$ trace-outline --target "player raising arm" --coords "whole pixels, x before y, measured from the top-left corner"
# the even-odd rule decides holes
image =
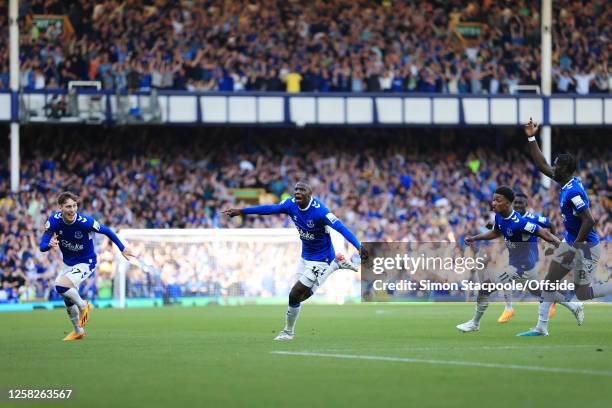
[[[312,196],[312,189],[308,183],[300,181],[294,186],[294,196],[274,205],[264,205],[239,209],[230,209],[223,212],[230,217],[254,214],[260,215],[283,214],[289,215],[297,228],[302,244],[302,251],[296,276],[297,280],[290,292],[285,327],[274,340],[293,340],[295,324],[299,314],[301,303],[311,297],[333,272],[339,269],[349,269],[357,271],[357,267],[350,262],[341,254],[336,255],[334,250],[328,228],[333,228],[341,234],[359,251],[363,261],[367,258],[367,254],[357,239],[327,207],[317,199]]]
[[[528,146],[532,159],[539,170],[558,184],[559,188],[559,203],[565,229],[564,242],[555,252],[545,279],[550,282],[558,282],[566,276],[570,271],[574,270],[575,295],[581,300],[587,300],[612,294],[612,282],[597,284],[592,284],[592,274],[596,269],[600,254],[599,237],[594,227],[595,222],[590,209],[590,202],[587,194],[580,180],[574,176],[576,169],[576,162],[573,156],[566,153],[557,155],[551,168],[540,150],[535,138],[540,126],[531,119],[524,129],[528,140]],[[537,326],[518,336],[537,336],[548,335],[548,320],[549,310],[552,304],[559,299],[555,292],[543,291],[543,300],[539,307]]]
[[[101,233],[107,236],[120,250],[125,258],[129,260],[135,255],[117,236],[110,228],[100,224],[92,218],[77,212],[79,197],[69,192],[63,192],[58,197],[57,202],[60,208],[50,216],[45,225],[45,231],[42,237],[39,247],[43,253],[57,247],[61,250],[64,266],[56,278],[54,285],[56,290],[64,299],[68,314],[75,330],[63,339],[69,341],[81,339],[85,336],[84,326],[88,320],[91,306],[87,301],[83,300],[79,294],[79,286],[95,272],[97,260],[93,238],[95,233]]]

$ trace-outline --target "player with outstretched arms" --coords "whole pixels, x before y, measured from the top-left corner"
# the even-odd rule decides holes
[[[280,341],[293,340],[295,324],[299,314],[301,303],[311,297],[333,272],[339,269],[349,269],[357,271],[357,267],[347,260],[340,254],[335,254],[328,228],[332,228],[340,233],[359,251],[362,260],[368,258],[365,250],[357,239],[329,209],[319,200],[312,196],[312,189],[308,183],[300,181],[294,186],[294,196],[274,205],[264,205],[239,209],[231,209],[224,211],[224,215],[234,216],[255,214],[259,215],[286,214],[292,219],[299,233],[302,244],[302,251],[296,276],[297,280],[290,292],[285,327],[274,340]]]
[[[73,326],[74,330],[63,339],[69,341],[82,339],[85,335],[84,327],[88,320],[91,307],[90,303],[82,299],[79,293],[79,286],[95,272],[97,260],[93,238],[95,233],[105,234],[119,249],[127,260],[135,256],[132,252],[117,236],[110,228],[100,224],[92,218],[77,212],[79,200],[78,196],[70,192],[63,192],[58,197],[59,211],[55,211],[48,219],[45,225],[45,230],[40,243],[40,251],[45,252],[57,247],[61,250],[64,266],[56,278],[54,283],[55,289],[64,299],[68,314]]]
[[[551,234],[555,234],[555,228],[548,218],[540,214],[528,211],[528,196],[522,192],[515,192],[515,198],[513,204],[513,209],[520,215],[527,220],[539,226],[550,230]],[[515,312],[512,303],[511,292],[507,291],[504,291],[505,306],[504,310],[498,319],[498,323],[506,323],[514,316]],[[553,316],[554,312],[554,303],[550,309],[549,318]],[[537,242],[537,237],[532,235],[529,242]],[[489,229],[493,229],[493,224],[490,225]],[[535,250],[539,252],[536,246]],[[539,254],[536,255],[539,259]]]
[[[599,237],[594,227],[596,223],[592,215],[588,196],[580,180],[574,176],[576,169],[576,161],[572,155],[566,153],[557,155],[552,166],[548,164],[537,143],[535,137],[540,127],[531,119],[524,129],[528,139],[529,151],[536,166],[541,172],[559,185],[559,203],[565,229],[563,244],[555,252],[545,279],[550,282],[558,282],[566,276],[570,271],[574,269],[575,294],[579,300],[587,300],[612,294],[612,282],[592,284],[592,274],[596,269],[600,254]],[[560,300],[556,292],[544,291],[542,296],[543,300],[539,306],[537,326],[528,331],[517,334],[521,336],[548,336],[548,322],[549,310],[552,304]]]
[[[505,242],[508,249],[508,256],[509,264],[507,268],[483,283],[509,283],[513,281],[521,281],[538,280],[538,274],[535,268],[538,258],[537,242],[532,240],[531,236],[537,236],[556,246],[560,245],[560,240],[545,229],[519,215],[512,207],[515,195],[512,189],[506,186],[501,186],[494,191],[492,206],[495,216],[493,229],[481,234],[466,237],[465,242],[471,246],[475,241],[496,239],[503,236]],[[480,321],[489,304],[489,297],[493,291],[483,290],[479,291],[475,313],[470,321],[455,326],[462,332],[478,331],[480,327]],[[582,304],[566,305],[574,314],[579,325],[583,322]],[[540,291],[534,291],[533,294],[539,296]]]

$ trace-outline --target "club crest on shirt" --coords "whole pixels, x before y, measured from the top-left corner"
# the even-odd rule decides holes
[[[513,232],[511,228],[507,228],[506,235],[509,236],[513,236]]]
[[[83,237],[83,235],[81,231],[76,231],[74,235],[76,239],[82,239]]]
[[[309,219],[306,224],[309,228],[314,228],[315,226],[314,221],[311,219]]]

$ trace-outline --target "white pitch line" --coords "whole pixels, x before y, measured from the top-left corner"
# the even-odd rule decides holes
[[[423,359],[413,358],[378,356],[343,354],[333,354],[312,352],[271,351],[272,354],[296,356],[325,357],[330,358],[359,360],[382,361],[429,364],[436,365],[467,366],[485,368],[496,368],[556,373],[579,374],[606,376],[612,376],[612,371],[603,371],[583,369],[576,369],[556,367],[546,367],[510,364],[504,364],[451,360]]]
[[[510,350],[514,349],[539,351],[538,350],[565,348],[603,348],[599,345],[529,345],[525,345],[491,346],[471,346],[449,347],[392,347],[392,349],[396,351],[400,350],[405,351],[457,351],[473,349],[480,350]],[[379,350],[379,349],[369,347],[363,348],[358,348],[352,347],[354,351]],[[331,352],[335,353],[343,350],[337,349],[326,349],[320,351],[325,352]]]

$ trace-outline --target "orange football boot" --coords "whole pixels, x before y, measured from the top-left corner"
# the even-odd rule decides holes
[[[63,337],[63,341],[71,341],[83,339],[85,335],[85,332],[77,333],[73,331],[69,334],[64,338]]]
[[[504,310],[504,311],[500,316],[497,321],[500,323],[504,324],[508,322],[514,315],[515,314],[514,309],[509,309],[511,310]]]

